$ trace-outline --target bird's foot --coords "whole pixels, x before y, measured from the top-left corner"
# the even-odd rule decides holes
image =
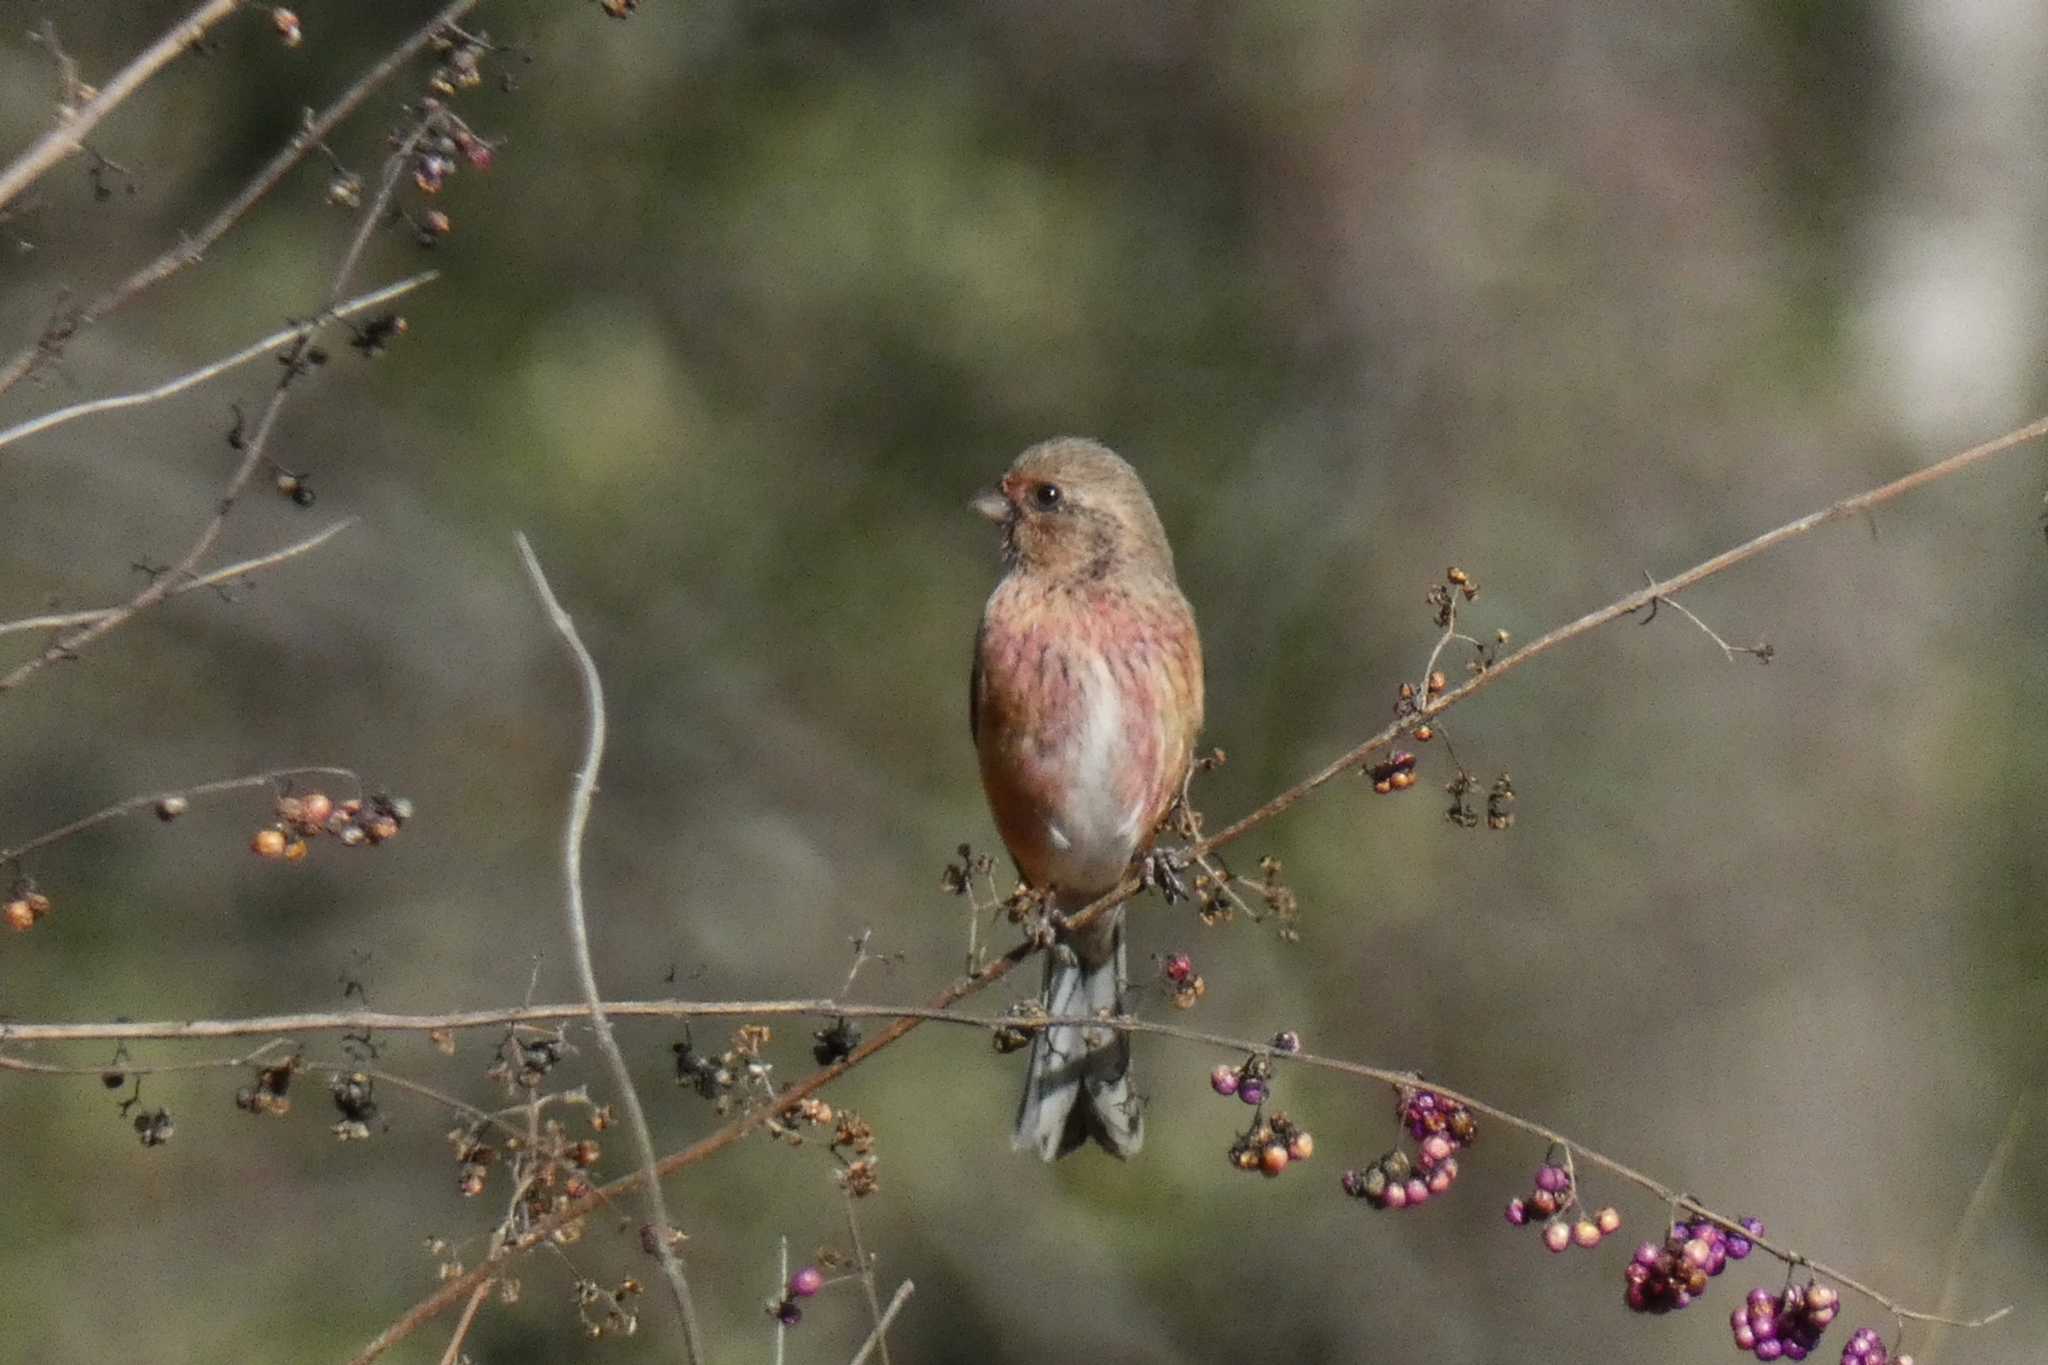
[[[1138,859],[1138,872],[1142,888],[1157,889],[1168,905],[1192,898],[1182,873],[1191,863],[1184,851],[1177,849],[1154,849]]]

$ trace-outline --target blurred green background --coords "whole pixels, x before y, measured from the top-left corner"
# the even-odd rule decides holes
[[[457,105],[501,149],[438,196],[454,232],[432,253],[394,229],[371,247],[362,287],[432,264],[446,276],[403,304],[411,335],[374,363],[341,351],[290,403],[274,449],[321,493],[310,511],[262,491],[234,513],[223,554],[256,553],[350,513],[364,524],[224,601],[190,594],[0,700],[0,844],[137,792],[291,763],[342,762],[417,800],[421,817],[390,847],[282,868],[245,853],[262,799],[112,826],[32,859],[57,913],[0,948],[0,1012],[18,1020],[152,1019],[339,1007],[349,977],[382,1009],[484,1006],[571,995],[555,843],[581,730],[572,675],[516,571],[512,532],[530,532],[605,672],[614,734],[588,855],[599,975],[612,996],[797,996],[837,990],[855,934],[902,958],[860,978],[864,999],[923,1000],[958,968],[966,923],[936,883],[957,842],[992,845],[963,718],[969,642],[997,556],[964,500],[1028,442],[1067,431],[1108,439],[1148,477],[1207,641],[1210,740],[1233,756],[1197,793],[1218,823],[1377,729],[1434,639],[1422,593],[1454,561],[1485,585],[1468,621],[1526,638],[1763,529],[2037,415],[2043,403],[2047,22],[2024,6],[1981,4],[1129,3],[666,3],[614,25],[593,4],[487,3],[471,24],[522,48]],[[1726,637],[1776,645],[1776,663],[1731,662],[1677,614],[1613,627],[1506,680],[1448,723],[1461,758],[1523,793],[1512,833],[1458,832],[1441,819],[1442,745],[1407,797],[1341,783],[1232,852],[1283,857],[1304,903],[1301,945],[1147,901],[1133,912],[1138,953],[1193,952],[1210,989],[1187,1023],[1434,1074],[1648,1169],[1923,1307],[1942,1299],[1953,1232],[2016,1105],[2033,1115],[1958,1257],[1953,1309],[2022,1308],[1939,1354],[1988,1363],[2042,1358],[2044,893],[2044,468],[2030,451],[1793,544],[1686,597]],[[1383,1093],[1288,1072],[1279,1099],[1318,1136],[1317,1162],[1274,1183],[1231,1174],[1221,1156],[1244,1112],[1208,1094],[1206,1051],[1142,1039],[1153,1121],[1140,1159],[1039,1165],[1007,1147],[1019,1060],[933,1027],[829,1092],[876,1123],[884,1188],[861,1211],[886,1287],[914,1278],[896,1359],[1002,1361],[1719,1359],[1755,1261],[1674,1319],[1623,1311],[1619,1250],[1552,1258],[1498,1216],[1542,1154],[1536,1142],[1486,1130],[1452,1199],[1396,1216],[1342,1200],[1335,1177],[1393,1139]],[[282,1124],[237,1114],[232,1073],[151,1080],[179,1135],[146,1152],[94,1080],[0,1079],[7,1359],[342,1360],[434,1283],[427,1236],[474,1240],[503,1206],[458,1196],[442,1111],[390,1092],[388,1134],[337,1146],[316,1075]],[[283,49],[257,7],[123,106],[93,141],[132,176],[100,203],[80,159],[57,169],[0,226],[0,340],[7,351],[204,220],[293,130],[432,7],[306,2],[304,46]],[[169,402],[71,425],[0,451],[0,619],[117,600],[198,533],[229,467],[227,403],[259,403],[274,377],[263,364]],[[197,266],[80,338],[45,376],[0,398],[0,423],[178,374],[316,306],[351,230],[316,156]],[[670,1185],[717,1360],[767,1359],[776,1252],[844,1241],[830,1160],[756,1139]],[[468,1346],[480,1362],[674,1359],[674,1320],[656,1294],[633,1341],[579,1342],[570,1278],[641,1275],[636,1209],[523,1266],[524,1302],[486,1310]],[[103,79],[186,6],[0,2],[0,143],[10,156],[48,125],[54,76],[28,31],[48,16],[89,80]],[[666,1150],[716,1121],[668,1078],[670,1029],[626,1027]],[[418,64],[333,139],[334,156],[370,177],[429,68]],[[841,1362],[865,1333],[866,1305],[844,1288],[814,1302],[789,1358]],[[383,1064],[481,1103],[487,1037],[449,1058],[404,1039]],[[1664,1211],[1600,1180],[1636,1237]],[[778,1029],[777,1074],[807,1070],[804,1029]],[[392,1358],[438,1360],[445,1320]],[[606,1087],[587,1045],[562,1072]]]

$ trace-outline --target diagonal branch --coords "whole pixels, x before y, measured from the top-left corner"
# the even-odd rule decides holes
[[[1998,455],[2048,436],[2048,417],[2043,417],[1994,439],[1953,454],[1912,473],[1789,522],[1715,556],[1663,583],[1652,583],[1535,640],[1363,742],[1223,830],[1194,844],[1189,852],[1199,856],[1243,837],[1390,744],[1404,731],[1455,706],[1540,655],[1825,524],[1867,510]],[[350,1364],[365,1365],[447,1309],[472,1288],[479,1270],[449,1281],[392,1322]],[[924,1018],[905,1014],[842,1060],[820,1069],[781,1092],[779,1110],[786,1110],[913,1031]],[[742,1115],[691,1146],[662,1159],[655,1168],[657,1177],[691,1165],[739,1141],[773,1115],[764,1108]],[[1028,941],[941,991],[926,1009],[941,1012],[999,980],[1040,949]],[[527,1237],[537,1239],[559,1223],[584,1214],[645,1178],[634,1174],[539,1224]],[[1132,875],[1068,921],[1079,929],[1137,893],[1141,882]]]
[[[360,519],[352,516],[336,522],[309,537],[272,551],[182,580],[168,592],[167,597],[177,597],[189,592],[219,585],[310,552],[357,523]],[[51,629],[61,630],[98,623],[121,610],[118,606],[65,613],[55,613],[0,622],[0,635]]]
[[[206,252],[232,229],[280,180],[380,87],[440,33],[477,6],[482,0],[454,0],[373,66],[326,108],[308,118],[304,126],[203,227],[82,307],[59,320],[37,340],[20,349],[0,367],[0,395],[56,355],[71,338],[157,284],[203,259]]]
[[[0,174],[0,208],[4,206],[53,166],[83,149],[85,138],[104,118],[158,72],[204,36],[205,32],[237,9],[242,0],[207,0],[169,29],[110,80],[92,100],[79,109],[60,109],[58,125],[23,153]]]
[[[272,352],[297,338],[304,324],[294,323],[215,361],[185,373],[152,388],[77,403],[0,430],[0,448],[24,438],[86,416],[156,402],[186,390]],[[404,295],[438,278],[439,271],[427,270],[359,296],[329,310],[325,317],[336,319],[351,317]]]
[[[325,312],[296,328],[283,372],[252,434],[244,443],[242,459],[230,477],[209,521],[182,557],[125,604],[65,635],[0,678],[0,694],[11,690],[53,663],[68,659],[137,615],[165,600],[176,585],[193,576],[222,534],[228,517],[263,460],[271,435],[304,365],[312,340],[329,320],[376,226],[384,220],[406,161],[440,115],[432,111],[415,125],[391,156],[378,192],[363,210],[359,227],[332,280]]]
[[[527,538],[522,532],[516,539],[522,563],[550,620],[575,663],[587,714],[588,732],[583,762],[576,776],[564,838],[565,911],[573,958],[594,1034],[618,1088],[641,1159],[640,1179],[654,1231],[649,1240],[668,1280],[683,1325],[687,1359],[694,1363],[707,1359],[687,1280],[670,1240],[671,1223],[659,1180],[654,1173],[657,1153],[645,1112],[629,1067],[613,1033],[594,972],[582,886],[582,848],[605,746],[606,716],[600,676],[569,615],[559,603]]]

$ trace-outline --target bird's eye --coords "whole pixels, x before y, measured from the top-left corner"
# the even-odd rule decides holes
[[[1036,486],[1033,494],[1035,502],[1040,509],[1049,511],[1058,507],[1063,499],[1062,491],[1058,485],[1050,483],[1041,483]]]

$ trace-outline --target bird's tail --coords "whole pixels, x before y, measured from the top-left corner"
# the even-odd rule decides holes
[[[1044,1028],[1034,1038],[1013,1137],[1016,1150],[1036,1150],[1047,1162],[1071,1152],[1091,1139],[1120,1159],[1138,1153],[1143,1143],[1142,1102],[1131,1085],[1129,1034],[1106,1027],[1069,1024]],[[1107,946],[1078,943],[1056,947],[1048,956],[1043,1003],[1050,1016],[1072,1018],[1123,1014],[1126,980],[1123,910],[1120,906],[1109,917]]]

